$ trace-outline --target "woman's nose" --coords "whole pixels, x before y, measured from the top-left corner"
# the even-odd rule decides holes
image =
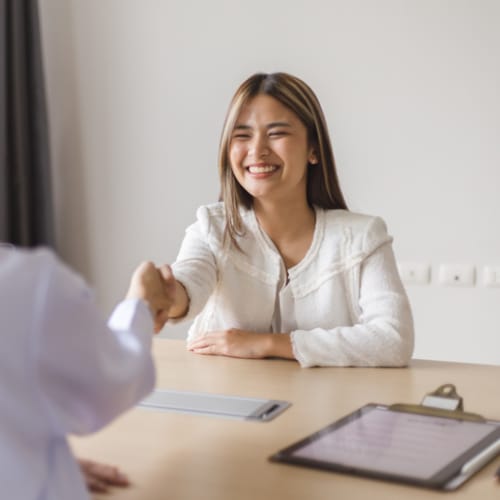
[[[266,136],[255,135],[250,146],[250,152],[254,158],[260,158],[269,154],[269,147],[268,142]]]

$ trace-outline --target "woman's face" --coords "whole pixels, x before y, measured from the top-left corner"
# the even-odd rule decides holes
[[[285,202],[289,200],[298,201],[299,197],[306,198],[307,169],[308,163],[317,163],[316,155],[313,148],[308,144],[306,127],[291,110],[272,97],[260,93],[243,106],[237,119],[230,139],[229,156],[232,171],[243,188],[255,198],[264,201],[276,201]]]

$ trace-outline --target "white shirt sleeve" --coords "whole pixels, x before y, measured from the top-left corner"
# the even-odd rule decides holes
[[[309,331],[295,330],[291,334],[293,352],[302,367],[321,366],[406,366],[411,358],[414,344],[413,320],[409,301],[400,278],[391,244],[387,242],[377,247],[368,239],[366,246],[371,252],[361,264],[359,283],[359,300],[351,306],[358,315],[356,324],[349,326],[340,326],[330,330],[318,328]]]
[[[192,319],[202,310],[213,291],[216,285],[218,272],[216,260],[208,242],[209,224],[209,217],[199,208],[198,215],[198,221],[188,228],[177,257],[172,267],[176,279],[182,283],[185,288],[189,298],[189,308],[186,315],[178,319],[173,318],[168,321],[173,324]]]
[[[118,305],[110,319],[108,327],[97,307],[88,288],[80,277],[53,258],[37,291],[33,329],[40,330],[32,338],[34,343],[32,350],[37,373],[35,375],[41,396],[46,400],[47,408],[53,420],[54,428],[61,432],[82,434],[98,430],[119,414],[131,407],[150,392],[154,388],[155,374],[151,351],[153,324],[150,312],[145,303],[137,300],[127,300]]]

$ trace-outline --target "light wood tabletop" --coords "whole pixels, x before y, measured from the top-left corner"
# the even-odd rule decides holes
[[[154,339],[154,353],[157,369],[157,388],[205,392],[230,395],[291,401],[291,407],[270,422],[257,422],[169,412],[157,412],[135,407],[102,431],[92,436],[70,439],[77,456],[118,465],[130,476],[133,485],[126,489],[114,489],[111,495],[95,495],[96,499],[246,500],[387,499],[434,499],[449,495],[456,499],[486,500],[500,498],[500,484],[493,477],[500,460],[496,459],[455,492],[447,493],[393,483],[269,462],[270,455],[370,402],[389,404],[398,402],[419,403],[425,394],[445,383],[453,383],[464,400],[465,410],[480,413],[488,418],[500,420],[500,366],[413,360],[409,368],[322,368],[302,369],[296,362],[276,359],[250,360],[198,355],[186,351],[184,340]]]

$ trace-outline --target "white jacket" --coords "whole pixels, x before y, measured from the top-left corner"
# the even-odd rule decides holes
[[[409,302],[398,273],[391,244],[392,239],[387,233],[385,224],[380,218],[357,214],[343,210],[327,210],[316,208],[316,223],[312,244],[302,261],[288,271],[297,329],[290,333],[294,353],[301,366],[405,366],[410,359],[413,351],[413,322]],[[206,332],[234,328],[260,332],[270,332],[283,264],[282,258],[271,240],[260,228],[253,210],[242,210],[246,233],[237,240],[243,252],[223,244],[225,218],[222,202],[198,208],[197,221],[188,228],[173,269],[176,279],[183,283],[190,298],[190,307],[186,319],[195,318],[188,334],[188,339],[196,338]]]
[[[79,500],[90,498],[65,437],[70,433],[85,434],[98,430],[119,414],[132,406],[153,389],[155,376],[151,352],[153,322],[146,304],[136,300],[127,300],[118,305],[110,320],[110,330],[92,299],[90,291],[81,279],[62,264],[47,250],[28,251],[0,249],[0,308],[1,330],[0,369],[0,480],[2,498],[16,500]]]

